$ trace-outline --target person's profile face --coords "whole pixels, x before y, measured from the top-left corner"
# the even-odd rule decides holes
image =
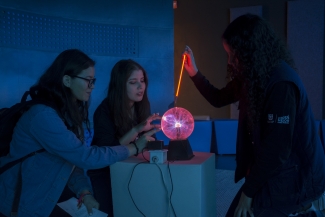
[[[88,101],[90,97],[91,93],[95,86],[94,84],[95,78],[95,71],[94,67],[90,67],[88,68],[83,70],[75,77],[71,77],[70,84],[69,88],[70,88],[73,95],[77,100],[84,101]]]
[[[146,85],[143,71],[139,69],[132,71],[132,72],[128,79],[127,78],[126,89],[127,95],[130,102],[130,106],[133,106],[134,102],[140,102],[143,98],[143,96],[145,91]]]
[[[238,66],[238,61],[235,57],[235,53],[225,40],[223,40],[223,46],[228,55],[228,64],[235,68],[236,68],[237,64]]]

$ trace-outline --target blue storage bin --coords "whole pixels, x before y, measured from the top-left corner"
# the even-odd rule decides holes
[[[190,143],[191,147],[193,151],[204,152],[210,152],[211,150],[212,129],[212,127],[213,121],[195,121],[194,129],[192,133],[189,137],[188,139]]]
[[[214,122],[215,128],[216,142],[216,146],[217,154],[236,154],[236,142],[237,136],[238,120],[228,119],[224,119],[226,120],[215,120]]]

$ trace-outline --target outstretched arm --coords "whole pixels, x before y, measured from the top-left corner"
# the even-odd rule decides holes
[[[213,86],[198,69],[195,62],[194,55],[191,49],[187,45],[183,54],[186,55],[186,59],[184,63],[184,67],[188,73],[191,79],[194,83],[196,87],[201,94],[212,106],[217,107],[222,107],[238,101],[240,98],[240,94],[242,90],[242,82],[237,79],[231,81],[223,88],[219,89]]]
[[[100,209],[99,208],[99,204],[93,196],[92,194],[91,187],[85,174],[83,169],[79,168],[80,167],[75,167],[69,179],[68,184],[69,188],[75,193],[78,199],[79,200],[77,205],[79,209],[81,207],[82,203],[86,206],[88,213],[88,214],[92,213],[92,208]]]
[[[153,129],[160,129],[160,125],[158,124],[153,124],[151,123],[155,120],[161,119],[161,118],[158,113],[153,113],[155,114],[150,115],[146,120],[139,124],[134,127],[123,136],[119,139],[120,144],[124,145],[128,144],[132,141],[137,137],[139,133]]]

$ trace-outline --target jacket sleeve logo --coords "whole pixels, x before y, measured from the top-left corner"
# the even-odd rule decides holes
[[[278,117],[277,123],[282,124],[289,124],[289,115],[281,117]]]

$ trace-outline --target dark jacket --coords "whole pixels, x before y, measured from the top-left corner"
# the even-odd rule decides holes
[[[264,188],[268,188],[268,192],[278,198],[295,203],[301,202],[321,195],[325,189],[325,161],[324,152],[315,126],[315,122],[307,96],[306,92],[300,79],[295,71],[283,61],[277,67],[272,70],[265,92],[264,107],[261,116],[261,122],[256,128],[249,132],[247,125],[246,105],[241,96],[242,85],[240,81],[235,79],[231,81],[223,88],[219,90],[211,85],[199,71],[192,79],[200,92],[213,106],[218,107],[224,106],[234,102],[239,101],[239,114],[237,138],[236,153],[236,159],[237,165],[235,175],[235,183],[245,177],[246,179],[243,188],[244,193],[249,197],[253,197]],[[291,114],[289,115],[278,115],[277,113],[283,110]],[[270,112],[269,107],[275,110],[278,112]],[[287,100],[290,102],[282,101],[278,101],[278,99]]]
[[[109,107],[109,102],[107,96],[95,110],[93,121],[94,119],[94,136],[91,145],[102,146],[120,146],[117,130],[111,113]],[[88,170],[87,174],[90,178],[95,198],[100,204],[100,210],[109,214],[110,217],[113,217],[113,211],[112,196],[111,187],[110,170],[110,166],[99,169],[93,170]],[[138,135],[139,138],[144,132]],[[130,130],[133,127],[133,126],[130,126]],[[139,123],[134,123],[134,126],[137,124]],[[152,136],[155,137],[155,135]]]

